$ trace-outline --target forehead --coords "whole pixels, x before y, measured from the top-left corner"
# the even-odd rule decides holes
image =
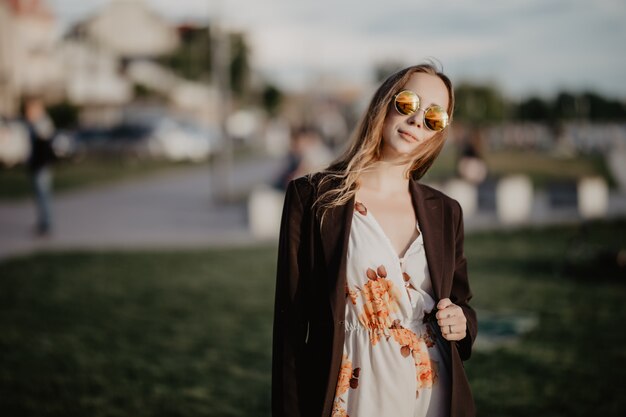
[[[404,89],[412,90],[420,96],[422,102],[422,106],[426,105],[437,104],[447,109],[449,100],[447,87],[439,77],[434,75],[423,73],[413,73],[403,88]]]

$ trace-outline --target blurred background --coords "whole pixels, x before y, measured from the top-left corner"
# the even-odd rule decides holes
[[[456,108],[446,147],[423,181],[458,199],[464,210],[467,255],[480,327],[475,353],[466,366],[481,416],[622,414],[626,401],[617,389],[626,373],[617,363],[625,358],[626,234],[626,58],[621,51],[626,40],[626,4],[620,0],[602,0],[591,4],[579,0],[483,2],[446,1],[431,5],[405,0],[392,2],[251,0],[0,0],[0,389],[0,408],[10,415],[172,415],[269,416],[271,328],[277,237],[285,185],[290,179],[321,169],[342,151],[378,84],[397,69],[429,59],[439,63],[455,84]]]

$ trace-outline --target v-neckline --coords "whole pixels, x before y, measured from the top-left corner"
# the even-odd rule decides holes
[[[378,221],[371,210],[369,210],[365,204],[355,199],[355,212],[357,212],[365,217],[370,216],[373,222],[379,230],[379,231],[387,242],[388,246],[401,266],[403,265],[404,259],[411,249],[419,239],[422,235],[422,232],[419,227],[418,221],[416,216],[415,228],[418,232],[418,234],[410,243],[406,248],[402,256],[397,253],[393,244],[385,231],[382,226]],[[364,215],[359,212],[356,208],[356,204],[360,204],[365,208],[366,214]]]

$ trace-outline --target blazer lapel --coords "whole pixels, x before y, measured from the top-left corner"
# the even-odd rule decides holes
[[[444,241],[443,205],[440,197],[435,194],[429,189],[420,184],[415,179],[410,178],[409,183],[409,187],[414,208],[416,209],[416,213],[419,225],[423,233],[423,238],[428,266],[435,297],[437,301],[441,298],[444,268],[444,256],[445,252]]]
[[[335,321],[342,320],[345,313],[345,306],[343,294],[346,281],[346,262],[348,245],[354,207],[354,196],[344,205],[335,207],[327,211],[323,223],[320,228],[321,240],[328,279],[329,300]]]

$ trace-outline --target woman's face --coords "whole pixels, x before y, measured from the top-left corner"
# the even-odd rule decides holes
[[[399,113],[391,102],[383,126],[383,133],[382,156],[384,160],[392,160],[412,153],[419,147],[421,143],[433,137],[437,132],[430,130],[423,125],[423,109],[433,105],[438,105],[447,110],[449,103],[448,91],[445,84],[438,76],[423,73],[414,73],[400,90],[410,90],[416,93],[420,98],[420,109],[416,112],[407,116]]]

